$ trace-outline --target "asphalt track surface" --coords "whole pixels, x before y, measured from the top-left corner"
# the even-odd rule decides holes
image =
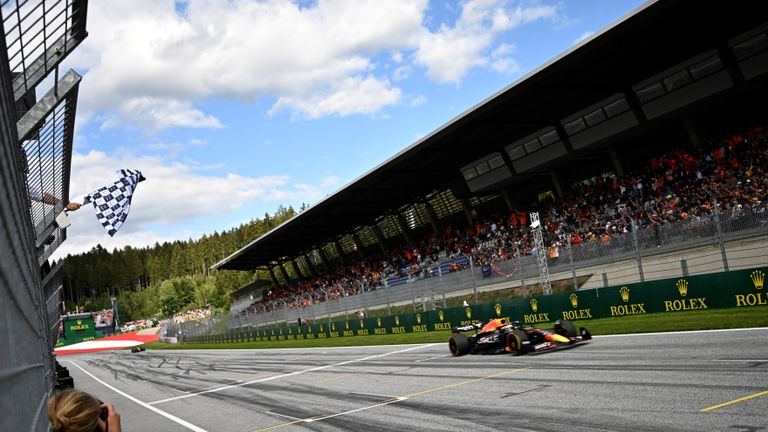
[[[271,350],[204,350],[90,353],[61,357],[62,363],[69,368],[77,386],[115,404],[121,414],[124,431],[574,431],[768,431],[768,328],[754,329],[600,337],[574,349],[532,356],[478,355],[451,358],[446,344]]]

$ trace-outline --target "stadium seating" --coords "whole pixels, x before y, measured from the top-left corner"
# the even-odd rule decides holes
[[[386,257],[376,256],[339,266],[331,272],[265,292],[263,299],[233,313],[252,313],[261,308],[257,305],[282,300],[289,307],[307,306],[310,299],[317,303],[384,287],[404,285],[414,280],[463,270],[471,265],[488,266],[521,254],[535,253],[527,217],[530,212],[539,212],[545,245],[551,259],[557,259],[560,249],[565,243],[607,245],[624,242],[634,220],[637,229],[657,233],[648,237],[660,245],[659,227],[673,222],[706,220],[712,216],[713,197],[717,198],[721,214],[736,215],[745,212],[766,212],[764,199],[768,184],[768,149],[765,126],[757,126],[710,144],[706,149],[676,149],[648,161],[646,166],[619,176],[608,173],[576,183],[562,199],[550,199],[531,203],[525,208],[502,215],[485,215],[473,226],[461,229],[450,227],[419,240],[403,245]]]

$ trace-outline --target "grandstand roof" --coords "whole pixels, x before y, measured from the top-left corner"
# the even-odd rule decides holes
[[[623,95],[638,112],[638,86],[663,72],[712,51],[721,58],[726,70],[737,67],[728,44],[732,39],[766,23],[768,5],[763,2],[683,2],[667,0],[648,2],[599,32],[468,110],[315,205],[229,256],[214,266],[220,269],[249,270],[268,267],[308,252],[354,228],[371,224],[375,218],[421,199],[434,190],[449,188],[458,196],[467,197],[472,195],[462,174],[463,167],[494,152],[504,153],[514,143],[555,125],[562,139],[564,121],[587,108],[617,95]],[[539,180],[555,167],[594,157],[596,153],[621,142],[618,135],[603,140],[597,145],[577,149],[566,142],[565,151],[525,168],[511,163],[509,157],[504,158],[512,175],[501,186],[508,188],[511,184]],[[640,115],[640,120],[632,131],[657,129],[669,123],[669,116]],[[475,193],[488,193],[487,189]]]

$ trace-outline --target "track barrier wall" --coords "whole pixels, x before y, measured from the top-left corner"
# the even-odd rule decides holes
[[[656,234],[652,229],[638,230],[636,242],[633,233],[626,233],[607,242],[590,241],[575,245],[568,242],[558,249],[558,257],[548,259],[547,264],[551,278],[563,288],[569,286],[578,291],[628,285],[637,283],[754,268],[768,263],[768,207],[761,205],[750,209],[722,212],[716,218],[711,216],[677,222],[662,226]],[[343,285],[331,289],[344,290],[344,295],[329,299],[327,291],[321,290],[325,296],[307,304],[305,295],[256,304],[251,308],[239,304],[228,314],[217,315],[206,320],[185,322],[176,326],[189,337],[224,333],[225,329],[250,328],[308,319],[315,321],[339,316],[352,317],[358,312],[411,304],[414,313],[448,308],[447,298],[462,296],[476,304],[481,303],[479,295],[483,292],[513,287],[521,296],[534,296],[542,291],[539,283],[540,270],[535,256],[515,253],[496,263],[495,270],[469,260],[469,268],[456,272],[433,271],[423,272],[430,277],[415,277],[397,284],[363,290],[357,294],[349,294]]]
[[[486,321],[493,318],[504,318],[530,325],[553,322],[559,319],[578,320],[631,316],[653,313],[676,313],[685,311],[765,305],[768,312],[768,291],[765,287],[765,279],[768,272],[768,267],[756,268],[636,283],[597,289],[567,292],[513,299],[493,304],[482,304],[416,313],[359,319],[352,319],[300,324],[276,323],[259,327],[231,330],[226,334],[187,337],[184,342],[190,343],[211,343],[311,339],[429,332],[450,330],[452,326],[464,325],[477,321]]]

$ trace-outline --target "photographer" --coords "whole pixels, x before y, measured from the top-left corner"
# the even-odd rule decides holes
[[[48,413],[52,432],[122,432],[120,416],[111,404],[104,404],[94,397],[84,391],[71,389],[56,393],[48,402]]]

